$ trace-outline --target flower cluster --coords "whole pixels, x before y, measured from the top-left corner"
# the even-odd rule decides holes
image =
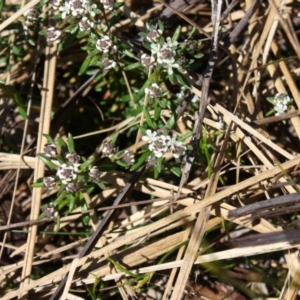
[[[146,135],[142,137],[142,140],[148,142],[149,146],[149,150],[153,152],[154,156],[158,158],[163,156],[166,153],[171,151],[173,154],[174,158],[178,159],[180,157],[185,155],[186,151],[186,146],[181,142],[175,139],[178,137],[174,134],[172,137],[168,135],[160,134],[158,134],[157,130],[152,132],[149,128],[147,131],[146,129]]]
[[[150,98],[159,98],[162,94],[162,90],[158,85],[157,83],[152,83],[149,87],[145,89],[145,94],[149,95]]]
[[[88,176],[93,180],[91,181],[95,183],[99,181],[102,174],[102,172],[95,166],[93,166],[89,171]]]
[[[116,148],[115,144],[109,141],[105,141],[102,149],[102,153],[103,155],[108,157],[110,158],[117,152],[117,148]]]
[[[45,156],[49,158],[54,157],[57,155],[56,146],[55,144],[48,143],[44,145],[44,150]]]
[[[126,150],[124,153],[123,158],[122,156],[122,161],[128,165],[128,166],[133,165],[135,161],[135,157],[133,152],[129,150]]]
[[[46,161],[44,160],[49,167],[56,170],[56,174],[51,176],[43,177],[42,182],[43,186],[49,191],[53,189],[56,186],[64,185],[64,190],[68,193],[75,193],[81,189],[89,182],[95,183],[99,183],[102,173],[96,166],[88,165],[85,167],[81,167],[81,157],[75,151],[65,152],[63,156],[59,156],[57,152],[56,145],[52,142],[48,143],[44,146],[44,153],[42,155]],[[56,158],[60,164],[58,165],[54,164],[50,159]]]
[[[80,189],[80,186],[78,180],[77,182],[79,170],[78,166],[72,163],[68,163],[70,164],[61,164],[56,173],[56,177],[62,182],[62,184],[66,185],[65,190],[70,193],[74,193]]]
[[[53,219],[57,217],[58,216],[58,212],[56,208],[53,204],[50,204],[48,205],[42,209],[42,210],[44,214],[45,218],[49,219]]]
[[[113,10],[115,2],[115,0],[100,0],[100,3],[104,6],[102,7],[106,10],[111,10],[109,11]]]
[[[95,16],[98,11],[97,10],[97,5],[90,2],[92,1],[88,0],[72,0],[66,1],[56,0],[52,0],[52,6],[54,10],[58,10],[61,14],[61,18],[64,19],[68,16],[71,15],[80,18],[86,17],[92,20]]]
[[[47,31],[46,36],[49,41],[54,43],[58,43],[60,42],[60,38],[62,34],[62,31],[59,30],[54,28],[55,27],[49,27]]]
[[[96,49],[103,53],[102,66],[104,70],[109,70],[107,69],[115,68],[117,64],[116,63],[114,59],[110,59],[116,54],[118,49],[117,47],[110,38],[110,37],[105,35],[96,41]]]
[[[198,61],[203,55],[200,51],[201,42],[192,39],[193,31],[189,36],[189,38],[179,43],[178,40],[180,33],[180,27],[175,31],[173,37],[164,37],[163,34],[164,28],[162,23],[158,22],[158,28],[146,23],[147,32],[140,33],[144,40],[144,45],[151,53],[150,55],[145,53],[141,55],[140,62],[146,69],[153,68],[167,72],[169,78],[173,83],[174,76],[179,75],[178,71],[173,76],[175,70],[182,72],[190,68],[195,63],[195,57]]]
[[[277,93],[274,98],[273,100],[274,106],[274,110],[276,111],[275,116],[278,116],[285,113],[286,112],[288,107],[287,106],[291,101],[290,97],[288,95],[281,93]]]
[[[150,44],[151,52],[151,56],[144,53],[141,57],[141,61],[142,65],[148,68],[155,65],[167,71],[169,75],[173,75],[173,68],[181,69],[180,65],[176,62],[177,58],[176,50],[178,43],[177,41],[172,41],[171,37],[167,37],[166,42],[161,36],[162,32],[161,30],[151,29],[146,36],[146,40],[152,44]]]
[[[25,22],[24,27],[26,30],[30,27],[33,27],[36,23],[40,14],[40,12],[37,8],[33,7],[24,12]]]

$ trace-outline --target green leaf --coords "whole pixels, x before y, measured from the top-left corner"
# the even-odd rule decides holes
[[[172,37],[172,40],[173,42],[178,40],[179,37],[181,32],[181,26],[178,26]]]
[[[76,199],[76,197],[72,194],[68,194],[69,198],[69,213],[70,213],[74,210]]]
[[[151,152],[149,151],[147,151],[143,153],[137,161],[131,168],[130,171],[134,171],[140,167],[146,160],[151,154]]]
[[[71,29],[71,31],[75,30],[75,32],[68,34],[67,35],[62,41],[59,45],[58,50],[58,52],[60,52],[65,49],[75,40],[78,28],[79,27],[74,27],[76,28]]]
[[[0,0],[0,12],[1,14],[4,4],[4,0]]]
[[[274,97],[267,97],[266,100],[273,105],[274,105]]]
[[[273,114],[274,112],[275,114],[275,110],[273,109],[268,112],[266,114],[267,117]]]
[[[40,188],[44,186],[43,179],[44,178],[39,178],[36,183],[31,184],[31,187],[36,188]]]
[[[130,51],[126,49],[124,49],[123,52],[123,54],[129,57],[134,58],[134,54]]]
[[[161,111],[162,109],[157,100],[155,103],[154,119],[156,120],[156,121],[160,119]]]
[[[84,170],[85,168],[90,167],[94,164],[95,160],[93,157],[92,159],[90,159],[81,164],[79,168],[81,169],[79,170]]]
[[[30,38],[29,40],[28,38],[28,43],[33,46],[36,46],[36,44],[34,40]]]
[[[111,140],[111,143],[115,144],[117,140],[118,136],[118,133],[114,134],[114,135]]]
[[[59,215],[56,219],[56,232],[58,232],[60,228],[60,219]]]
[[[92,58],[88,56],[84,61],[81,66],[79,71],[79,75],[83,75],[87,70],[90,65],[90,64],[92,60]]]
[[[176,84],[176,79],[174,73],[170,74],[169,73],[168,77],[171,83],[174,85]]]
[[[117,162],[115,163],[125,168],[129,165],[127,164],[123,161],[119,160],[114,161]]]
[[[66,143],[63,139],[59,137],[57,140],[57,142],[61,149],[66,153],[68,152],[68,147]]]
[[[111,258],[109,257],[105,258],[111,263],[113,264],[116,269],[134,278],[139,279],[143,277],[145,275],[138,275],[128,270],[120,264]]]
[[[43,136],[47,139],[48,143],[56,145],[55,144],[54,139],[49,135],[47,134],[43,134]]]
[[[188,40],[192,38],[196,31],[196,29],[194,26],[191,32],[190,32],[187,39],[188,39]]]
[[[106,185],[102,182],[98,182],[97,185],[98,185],[100,189],[105,190],[106,189]]]
[[[193,56],[194,58],[198,58],[198,59],[203,57],[204,55],[204,54],[200,52],[201,53],[195,54]]]
[[[180,177],[181,177],[181,171],[179,167],[177,167],[173,166],[170,170],[175,176]]]
[[[28,117],[26,111],[23,107],[19,106],[18,108],[19,114],[24,118],[22,119],[27,119]]]
[[[90,216],[88,212],[84,212],[88,210],[88,207],[82,194],[81,195],[81,200],[80,198],[81,208],[83,213],[81,218],[83,223],[87,226],[89,224],[90,220]]]
[[[17,90],[12,86],[10,85],[5,85],[5,84],[1,82],[0,85],[0,91],[2,92],[1,96],[4,97],[12,98],[19,108],[23,109],[22,116],[25,116],[25,119],[27,119],[27,116],[26,112],[23,107],[24,107],[24,102]]]
[[[133,63],[125,67],[124,68],[125,71],[128,71],[140,68],[142,66],[140,62],[135,62],[137,63]]]
[[[57,202],[59,205],[62,198],[63,198],[66,193],[65,190],[66,185],[62,184],[58,192],[57,191],[57,195],[59,198],[58,197]]]
[[[167,125],[166,123],[167,128],[172,129],[174,126],[176,122],[176,118],[175,114],[172,114],[171,118],[168,120]]]
[[[143,42],[142,45],[149,51],[151,51],[151,44],[147,42]]]
[[[153,128],[151,129],[156,129],[156,124],[154,124],[150,115],[147,108],[145,107],[144,106],[143,111],[144,115],[146,119],[146,121],[149,127]]]
[[[60,164],[61,165],[65,164],[65,160],[60,156],[57,156],[56,158]]]
[[[164,158],[163,157],[159,157],[157,160],[157,169],[160,174],[163,168],[163,164]]]
[[[45,156],[45,154],[41,153],[37,155],[39,156],[39,157],[50,169],[54,170],[58,170],[58,166],[51,161],[50,159]]]
[[[47,34],[47,30],[45,29],[41,30],[39,33],[39,35],[44,36],[48,35]]]
[[[181,142],[186,140],[188,138],[192,136],[193,135],[192,131],[188,131],[188,132],[182,135],[178,136],[178,141],[182,141]]]
[[[159,19],[158,24],[159,28],[163,33],[164,29],[164,25],[163,24]]]
[[[138,94],[141,98],[143,96],[145,92],[145,88],[146,88],[152,84],[150,83],[152,83],[158,80],[156,80],[157,74],[154,72],[147,80],[139,91]]]
[[[70,132],[68,135],[68,149],[70,153],[74,152],[75,150],[74,141],[72,136]]]
[[[174,70],[174,74],[176,78],[179,82],[180,83],[188,88],[191,88],[191,86],[187,79],[182,74],[175,71]]]

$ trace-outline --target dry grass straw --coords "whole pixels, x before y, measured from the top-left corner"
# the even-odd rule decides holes
[[[10,291],[1,299],[11,299],[32,292],[44,292],[44,300],[54,289],[53,283],[59,283],[66,274],[72,270],[72,263],[82,267],[75,278],[69,275],[69,283],[78,286],[85,284],[93,284],[96,275],[104,281],[117,280],[126,275],[115,268],[113,272],[105,257],[113,256],[137,274],[162,271],[173,269],[166,286],[164,300],[170,292],[172,299],[181,299],[192,265],[260,254],[283,250],[289,272],[281,292],[282,299],[293,299],[298,293],[298,287],[290,282],[298,282],[299,270],[298,249],[300,245],[300,238],[279,234],[287,229],[279,226],[276,227],[261,214],[259,223],[252,223],[251,214],[257,211],[244,196],[254,197],[253,191],[268,201],[270,206],[276,202],[276,196],[270,196],[269,187],[278,182],[284,184],[282,199],[287,199],[299,191],[298,184],[291,183],[289,172],[298,168],[300,161],[299,150],[284,147],[278,143],[271,128],[256,129],[249,125],[252,117],[264,118],[262,110],[258,111],[259,91],[263,89],[265,94],[286,93],[290,92],[295,101],[294,111],[300,106],[300,99],[293,69],[284,61],[266,66],[268,80],[272,85],[262,83],[261,72],[256,68],[268,61],[271,53],[277,60],[282,57],[275,37],[279,23],[286,33],[285,42],[291,44],[300,59],[297,36],[291,26],[287,26],[287,19],[291,17],[288,13],[278,18],[278,11],[281,1],[271,1],[265,4],[265,15],[258,19],[255,13],[248,23],[249,40],[247,44],[247,51],[241,51],[232,46],[230,53],[238,58],[239,73],[229,77],[229,83],[222,77],[220,84],[226,85],[227,91],[237,91],[236,114],[232,112],[232,106],[226,107],[227,101],[220,91],[211,89],[211,94],[220,95],[218,101],[213,101],[208,110],[214,113],[209,115],[203,120],[208,128],[217,129],[216,121],[209,116],[222,117],[227,128],[219,145],[214,172],[210,179],[204,178],[191,178],[181,191],[187,197],[177,201],[178,208],[173,212],[141,227],[132,228],[145,223],[166,212],[172,204],[172,198],[179,186],[145,177],[134,189],[150,197],[165,197],[170,199],[155,202],[139,209],[123,220],[114,222],[97,245],[99,249],[80,259],[73,257],[64,257],[64,253],[79,246],[79,241],[55,249],[44,254],[34,245],[47,242],[47,237],[37,234],[37,227],[32,227],[26,244],[16,249],[12,256],[24,252],[24,260],[18,263],[1,267],[1,280],[22,268],[22,275],[17,278],[21,285],[19,291]],[[224,219],[255,232],[265,234],[264,243],[260,244],[254,239],[251,245],[237,246],[230,249],[203,255],[199,254],[199,243],[205,232],[221,224]],[[55,78],[56,63],[55,48],[47,47],[46,54],[42,103],[40,115],[40,126],[38,134],[37,152],[42,152],[42,147],[45,141],[40,134],[49,132],[49,128]],[[231,159],[237,166],[235,184],[217,191],[217,184],[220,174],[226,173],[226,169],[220,168],[228,158],[225,153],[230,143],[236,144],[238,149],[246,149],[248,158],[253,164],[249,170],[247,179],[240,179],[240,171],[249,166],[244,166],[241,158],[237,156]],[[33,157],[0,153],[0,170],[34,168],[34,180],[44,175],[44,167],[40,160]],[[92,199],[88,199],[91,208],[117,194],[127,182],[129,173],[112,171],[103,175],[103,180],[112,186]],[[52,260],[58,254],[66,264],[61,268],[36,280],[29,280],[32,267]],[[177,252],[176,261],[144,266],[149,261],[154,260],[188,239],[189,243],[182,246]],[[142,115],[122,121],[112,127],[105,129],[111,136],[116,132],[122,132],[141,121]],[[35,219],[39,216],[42,196],[42,189],[33,189],[31,200],[31,219]],[[182,134],[191,129],[194,117],[186,114],[177,122]],[[37,3],[32,1],[6,21],[0,25],[0,31],[20,16],[25,9]],[[237,208],[232,205],[234,199],[239,199],[243,210],[243,216],[237,215],[232,219],[227,214]],[[299,141],[300,133],[299,116],[291,118],[290,127],[295,131],[295,138]],[[79,217],[75,215],[61,218],[60,229],[72,223]],[[199,191],[199,187],[207,190],[204,199],[199,193],[194,198],[193,193]],[[171,115],[171,111],[163,110],[162,115],[167,121]],[[129,290],[125,291],[120,287],[123,299],[128,299]],[[229,19],[235,20],[244,16],[235,12]],[[49,224],[47,230],[52,231],[56,230],[56,224]],[[98,221],[92,218],[91,227],[95,229]],[[142,148],[143,142],[135,144],[137,149]],[[0,246],[13,248],[4,241]],[[204,32],[211,32],[211,27],[206,27]],[[177,274],[177,268],[181,269],[182,276]],[[125,26],[129,22],[122,22],[119,27]],[[127,245],[129,249],[119,250]],[[100,131],[86,134],[99,134]],[[71,297],[66,293],[63,298]],[[139,24],[143,25],[144,17]],[[228,96],[230,92],[223,91]],[[175,227],[179,231],[174,233]]]

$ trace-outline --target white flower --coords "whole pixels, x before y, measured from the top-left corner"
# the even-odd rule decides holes
[[[23,14],[26,18],[27,19],[31,19],[29,20],[35,21],[38,17],[40,13],[38,9],[34,7],[33,7],[29,9],[24,12]]]
[[[104,8],[104,9],[108,10],[112,10],[115,2],[114,0],[100,0],[100,3],[102,3]]]
[[[72,182],[68,183],[66,187],[66,191],[70,193],[74,193],[78,191],[80,189],[80,185],[77,183]]]
[[[178,70],[180,67],[181,66],[177,63],[169,63],[167,64],[166,65],[168,74],[171,75],[173,74],[173,68],[177,68]]]
[[[82,15],[84,14],[85,10],[85,3],[82,2],[84,1],[78,0],[72,0],[69,2],[70,12],[71,12],[73,16]]]
[[[172,139],[170,141],[170,150],[172,151],[173,155],[174,158],[177,159],[181,156],[185,155],[186,151],[186,147],[181,141],[177,141],[176,138],[178,137],[174,134],[172,137]]]
[[[113,44],[109,37],[107,36],[103,36],[102,38],[97,40],[96,44],[96,48],[100,51],[105,53],[109,53],[108,52],[110,48]]]
[[[148,68],[155,62],[155,58],[154,57],[147,54],[142,54],[141,58],[141,62],[144,67]]]
[[[220,119],[219,121],[215,123],[217,128],[221,130],[223,130],[225,126],[223,120]]]
[[[51,0],[51,2],[53,9],[58,10],[61,5],[61,0]]]
[[[102,65],[103,69],[106,70],[113,68],[115,68],[117,64],[116,63],[116,62],[107,58],[105,58],[104,60],[103,58]]]
[[[161,36],[162,35],[162,31],[160,29],[156,30],[157,29],[154,29],[150,30],[147,34],[146,40],[148,40],[150,42],[157,42]]]
[[[89,171],[88,176],[89,174],[89,176],[92,180],[93,182],[97,182],[99,181],[102,174],[102,173],[98,168],[97,166],[93,166]]]
[[[169,64],[173,64],[175,62],[175,58],[174,57],[176,53],[175,52],[172,48],[165,46],[164,45],[157,53],[157,62],[160,64],[164,64],[162,63]]]
[[[79,163],[80,159],[80,156],[75,152],[71,152],[73,153],[68,153],[67,152],[66,157],[69,163]]]
[[[146,142],[151,143],[153,139],[155,139],[157,136],[157,132],[155,131],[152,132],[152,130],[148,129],[146,131],[146,136],[143,136],[142,139],[144,141],[148,141]]]
[[[285,113],[287,109],[287,105],[281,104],[283,103],[279,103],[274,106],[274,110],[276,111],[275,116],[278,116]]]
[[[153,43],[149,46],[151,47],[151,51],[152,55],[153,55],[157,54],[160,50],[161,49],[161,45],[159,44]]]
[[[55,178],[51,176],[47,177],[44,177],[43,180],[44,186],[49,190],[53,189],[53,188],[55,185]]]
[[[95,23],[91,21],[85,16],[84,16],[79,23],[79,30],[83,32],[84,31],[90,31],[92,27],[93,29],[95,25]]]
[[[174,43],[170,37],[167,37],[166,40],[167,40],[165,44],[167,47],[172,48],[176,48],[178,44],[177,40],[176,42],[175,40]]]
[[[158,98],[160,97],[162,93],[162,89],[159,87],[157,83],[152,83],[150,87],[149,85],[149,88],[145,88],[145,93],[149,95],[150,98]]]
[[[59,43],[60,41],[60,37],[62,33],[62,31],[58,30],[53,27],[49,27],[47,31],[47,32],[46,36],[48,40],[52,42]]]
[[[63,3],[65,4],[59,7],[59,11],[61,12],[61,18],[63,19],[67,18],[65,17],[70,14],[70,3],[67,1],[66,1]]]
[[[288,108],[287,106],[291,101],[290,97],[288,95],[281,93],[277,93],[274,98],[273,103],[274,101],[274,110],[276,111],[275,116],[278,116],[285,113]]]
[[[58,170],[56,174],[59,178],[60,179],[61,179],[63,184],[67,184],[72,181],[76,179],[77,178],[78,168],[77,166],[73,165],[62,164]]]
[[[124,153],[123,157],[122,158],[122,162],[123,160],[126,164],[131,165],[135,162],[135,160],[134,153],[132,151],[126,150]]]
[[[277,93],[274,98],[274,102],[275,104],[280,103],[284,104],[285,105],[286,105],[291,102],[291,100],[289,96],[285,94],[281,93]]]
[[[153,152],[156,158],[157,157],[161,157],[168,151],[170,144],[171,139],[170,136],[160,135],[153,139],[149,145],[149,150]]]
[[[85,14],[89,14],[92,17],[94,17],[96,14],[95,10],[97,9],[97,5],[95,4],[91,4],[89,0],[82,0],[85,5]]]
[[[186,96],[186,92],[188,91],[188,88],[184,86],[181,86],[180,91],[180,92],[175,95],[180,99],[182,99]]]
[[[200,101],[200,97],[198,95],[194,95],[192,99],[191,100],[192,103],[195,103]]]
[[[44,152],[46,157],[53,157],[55,156],[57,152],[56,151],[56,146],[57,145],[48,143],[46,144],[45,144],[44,148]]]

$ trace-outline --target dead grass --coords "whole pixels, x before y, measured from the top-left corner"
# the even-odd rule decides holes
[[[299,1],[264,1],[249,19],[237,42],[229,47],[230,56],[226,53],[215,67],[209,92],[212,99],[205,116],[203,129],[210,137],[218,128],[217,120],[222,119],[225,125],[223,133],[216,139],[212,156],[213,174],[208,179],[206,166],[202,163],[198,172],[193,172],[181,191],[181,197],[173,204],[174,196],[178,190],[178,185],[166,178],[155,180],[146,175],[134,188],[135,192],[129,200],[160,198],[152,203],[129,210],[124,208],[122,213],[108,225],[105,233],[99,240],[94,251],[79,260],[76,255],[87,239],[74,237],[64,243],[62,238],[52,239],[53,235],[40,234],[37,226],[31,226],[27,239],[18,244],[7,231],[3,236],[1,246],[2,264],[0,273],[1,289],[1,299],[15,299],[21,297],[48,299],[63,278],[68,275],[68,285],[74,289],[66,290],[61,299],[87,299],[86,286],[92,287],[96,277],[103,283],[102,299],[127,299],[224,299],[227,294],[227,299],[250,299],[257,280],[267,289],[266,299],[297,299],[299,295],[299,248],[298,179],[300,124],[298,115],[287,120],[286,126],[280,121],[258,127],[253,121],[264,119],[270,107],[264,98],[280,93],[289,94],[295,100],[289,108],[290,112],[297,111],[300,106],[299,82]],[[43,83],[40,87],[42,98],[39,119],[39,126],[34,144],[29,147],[26,139],[29,120],[25,121],[20,155],[0,152],[1,184],[2,188],[1,197],[2,204],[9,199],[10,209],[2,208],[1,224],[14,222],[15,206],[22,210],[21,222],[30,214],[29,219],[38,219],[41,204],[47,196],[42,189],[31,189],[27,186],[45,173],[44,166],[34,153],[40,153],[45,142],[42,133],[50,133],[51,106],[55,93],[55,83],[57,64],[54,47],[47,47],[45,51]],[[106,206],[106,200],[116,196],[122,190],[130,176],[129,172],[109,171],[103,175],[103,180],[109,187],[90,199],[87,194],[86,200],[91,208]],[[271,266],[283,275],[280,287],[263,280],[269,276],[265,269],[265,278],[260,278],[254,269],[252,278],[245,264],[245,257],[253,257],[252,264],[266,269]],[[98,135],[107,131],[108,137],[125,131],[141,121],[142,114],[128,119],[119,121],[99,131],[76,137],[82,139],[91,134]],[[28,79],[36,76],[24,59],[24,64],[19,61],[11,71],[0,74],[0,79],[12,84],[18,83],[18,77],[26,74]],[[223,31],[231,31],[244,16],[252,1],[240,1],[235,10],[223,20]],[[205,11],[210,13],[210,4],[200,4],[193,7],[187,17],[200,14],[200,26],[209,36],[212,31],[211,17],[205,18]],[[61,218],[59,229],[53,222],[46,225],[43,231],[80,231],[74,226],[79,216],[75,214]],[[118,32],[147,21],[152,14],[149,10],[141,15],[131,15],[133,23],[127,19],[115,27]],[[194,117],[187,110],[177,122],[179,132],[184,134],[193,127]],[[132,273],[149,275],[129,283],[130,275],[107,261],[108,256]],[[54,270],[35,279],[30,278],[31,273],[52,264],[56,266]],[[24,10],[20,10],[0,25],[0,34],[6,34],[6,27],[20,16]],[[230,271],[222,268],[222,262],[230,259],[231,266]],[[161,116],[167,121],[173,113],[164,109]],[[91,228],[95,230],[99,222],[95,215],[91,220]],[[130,148],[138,150],[144,145],[139,141]],[[159,262],[160,258],[168,252],[173,252],[165,261]],[[194,275],[197,268],[201,271],[198,276],[204,284],[200,284]],[[30,155],[23,155],[25,150],[34,149]],[[283,60],[294,54],[298,59]],[[33,6],[38,1],[31,1],[25,7]],[[202,94],[195,84],[193,92]],[[126,14],[130,11],[131,3],[127,3]],[[191,29],[186,22],[183,31]],[[220,184],[219,177],[223,177],[224,185]],[[13,283],[15,288],[9,288],[9,281]],[[77,266],[81,270],[73,276]],[[121,296],[117,296],[115,285]],[[100,139],[96,154],[101,146]],[[242,213],[236,208],[243,207]],[[69,58],[72,66],[72,54]]]

